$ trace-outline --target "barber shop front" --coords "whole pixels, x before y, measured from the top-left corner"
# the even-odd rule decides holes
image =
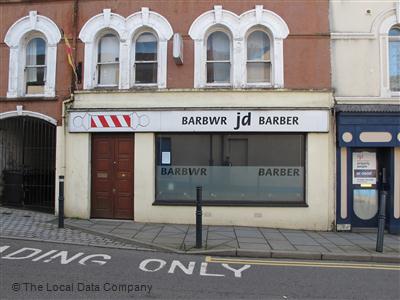
[[[211,225],[236,225],[330,230],[334,218],[333,181],[333,159],[331,128],[331,114],[329,109],[223,109],[217,108],[199,109],[191,108],[168,110],[153,109],[105,110],[70,109],[66,139],[66,213],[71,216],[86,218],[104,218],[133,219],[137,221],[176,223],[195,223],[194,208],[197,186],[202,186],[204,223]],[[87,98],[87,94],[78,96],[77,106],[80,97]]]
[[[342,106],[337,107],[338,132],[337,163],[337,230],[356,230],[360,228],[377,228],[378,220],[378,213],[383,191],[387,193],[385,210],[386,220],[386,229],[392,233],[400,233],[400,112],[387,107],[386,112],[382,112],[382,107],[374,107],[375,112],[361,112],[362,108]]]

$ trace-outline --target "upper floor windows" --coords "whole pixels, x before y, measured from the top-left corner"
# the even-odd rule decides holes
[[[109,33],[104,35],[99,39],[97,57],[97,82],[98,86],[109,87],[118,86],[119,78],[119,39],[115,34]]]
[[[149,32],[144,32],[137,37],[135,44],[135,56],[134,71],[135,77],[134,84],[138,85],[153,84],[157,84],[158,67],[157,42],[157,38],[153,33]]]
[[[389,71],[390,89],[391,91],[400,92],[400,27],[395,26],[390,29],[389,34]]]
[[[135,13],[126,18],[114,13],[109,9],[104,9],[102,13],[91,18],[83,27],[79,35],[80,39],[85,43],[84,78],[84,89],[89,89],[97,87],[117,87],[121,89],[127,89],[138,86],[148,86],[162,88],[166,88],[167,52],[167,41],[172,37],[173,31],[167,20],[160,15],[145,8]],[[100,33],[101,38],[96,45],[96,41]],[[102,55],[100,53],[101,47]]]
[[[215,31],[208,36],[207,41],[206,65],[207,73],[207,84],[230,84],[231,80],[231,42],[229,36],[225,33],[221,31]]]
[[[40,94],[44,94],[44,88],[46,80],[46,42],[43,38],[39,37],[35,37],[28,42],[26,49],[25,79],[26,85],[26,94],[29,95]]]
[[[289,33],[288,27],[282,18],[270,11],[263,9],[263,5],[257,5],[255,9],[246,12],[239,16],[227,10],[223,10],[221,6],[215,6],[214,10],[204,13],[193,22],[188,33],[195,43],[195,62],[194,87],[199,88],[217,86],[230,86],[235,88],[252,87],[283,87],[284,83],[283,69],[283,40]],[[219,28],[224,28],[220,32]]]
[[[56,64],[57,50],[57,45],[61,37],[60,31],[54,22],[48,18],[37,14],[36,11],[31,11],[28,16],[21,18],[11,26],[7,32],[5,39],[5,43],[10,47],[9,66],[9,76],[7,97],[13,98],[14,97],[30,96],[55,97],[55,91]]]
[[[247,77],[247,83],[250,84],[267,83],[265,84],[271,83],[271,53],[270,40],[268,35],[263,31],[257,30],[250,33],[247,38],[247,61],[246,65]]]

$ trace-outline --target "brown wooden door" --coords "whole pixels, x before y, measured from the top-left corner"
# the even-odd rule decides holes
[[[133,219],[133,168],[134,140],[132,134],[109,134],[97,133],[92,135],[92,173],[91,216],[95,218]]]

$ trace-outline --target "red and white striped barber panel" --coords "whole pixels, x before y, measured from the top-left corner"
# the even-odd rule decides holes
[[[92,115],[91,118],[91,128],[127,128],[131,127],[131,116],[129,115]]]

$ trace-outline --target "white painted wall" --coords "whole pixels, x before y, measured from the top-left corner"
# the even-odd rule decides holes
[[[90,184],[91,180],[90,176],[91,174],[90,169],[91,165],[90,144],[90,134],[86,133],[70,134],[66,132],[65,151],[66,162],[65,177],[65,215],[68,217],[73,217],[86,219],[90,218]]]
[[[330,230],[334,217],[334,167],[335,161],[333,135],[333,122],[330,118],[330,133],[311,133],[307,135],[307,174],[306,199],[309,207],[292,207],[288,208],[278,207],[204,207],[204,223],[212,225],[237,225],[322,230]],[[189,108],[194,109],[211,108],[226,109],[233,108],[252,109],[261,108],[265,109],[276,108],[328,109],[332,107],[332,94],[327,92],[293,91],[189,91],[126,92],[111,93],[97,92],[85,92],[77,94],[73,105],[74,109],[85,110],[89,108],[114,109],[182,109]],[[138,222],[195,223],[194,207],[182,206],[153,206],[155,195],[155,168],[154,133],[135,133],[134,219]],[[65,142],[66,162],[66,205],[65,212],[68,217],[90,218],[90,133],[67,133]],[[256,212],[262,216],[255,217]]]
[[[337,102],[345,104],[356,103],[398,103],[398,95],[390,92],[388,77],[388,60],[387,37],[388,29],[400,21],[400,7],[399,0],[387,1],[330,1],[330,23],[332,35],[331,49],[332,63],[332,85],[334,89]]]
[[[307,176],[306,197],[309,207],[228,207],[204,206],[203,211],[203,222],[207,225],[229,225],[252,226],[284,228],[318,230],[329,230],[334,217],[334,185],[333,178],[332,141],[329,133],[312,133],[307,135]],[[195,224],[195,206],[154,206],[155,192],[155,170],[154,133],[136,133],[135,138],[135,189],[134,216],[135,220],[141,222]],[[256,217],[255,214],[261,214],[261,217]]]

